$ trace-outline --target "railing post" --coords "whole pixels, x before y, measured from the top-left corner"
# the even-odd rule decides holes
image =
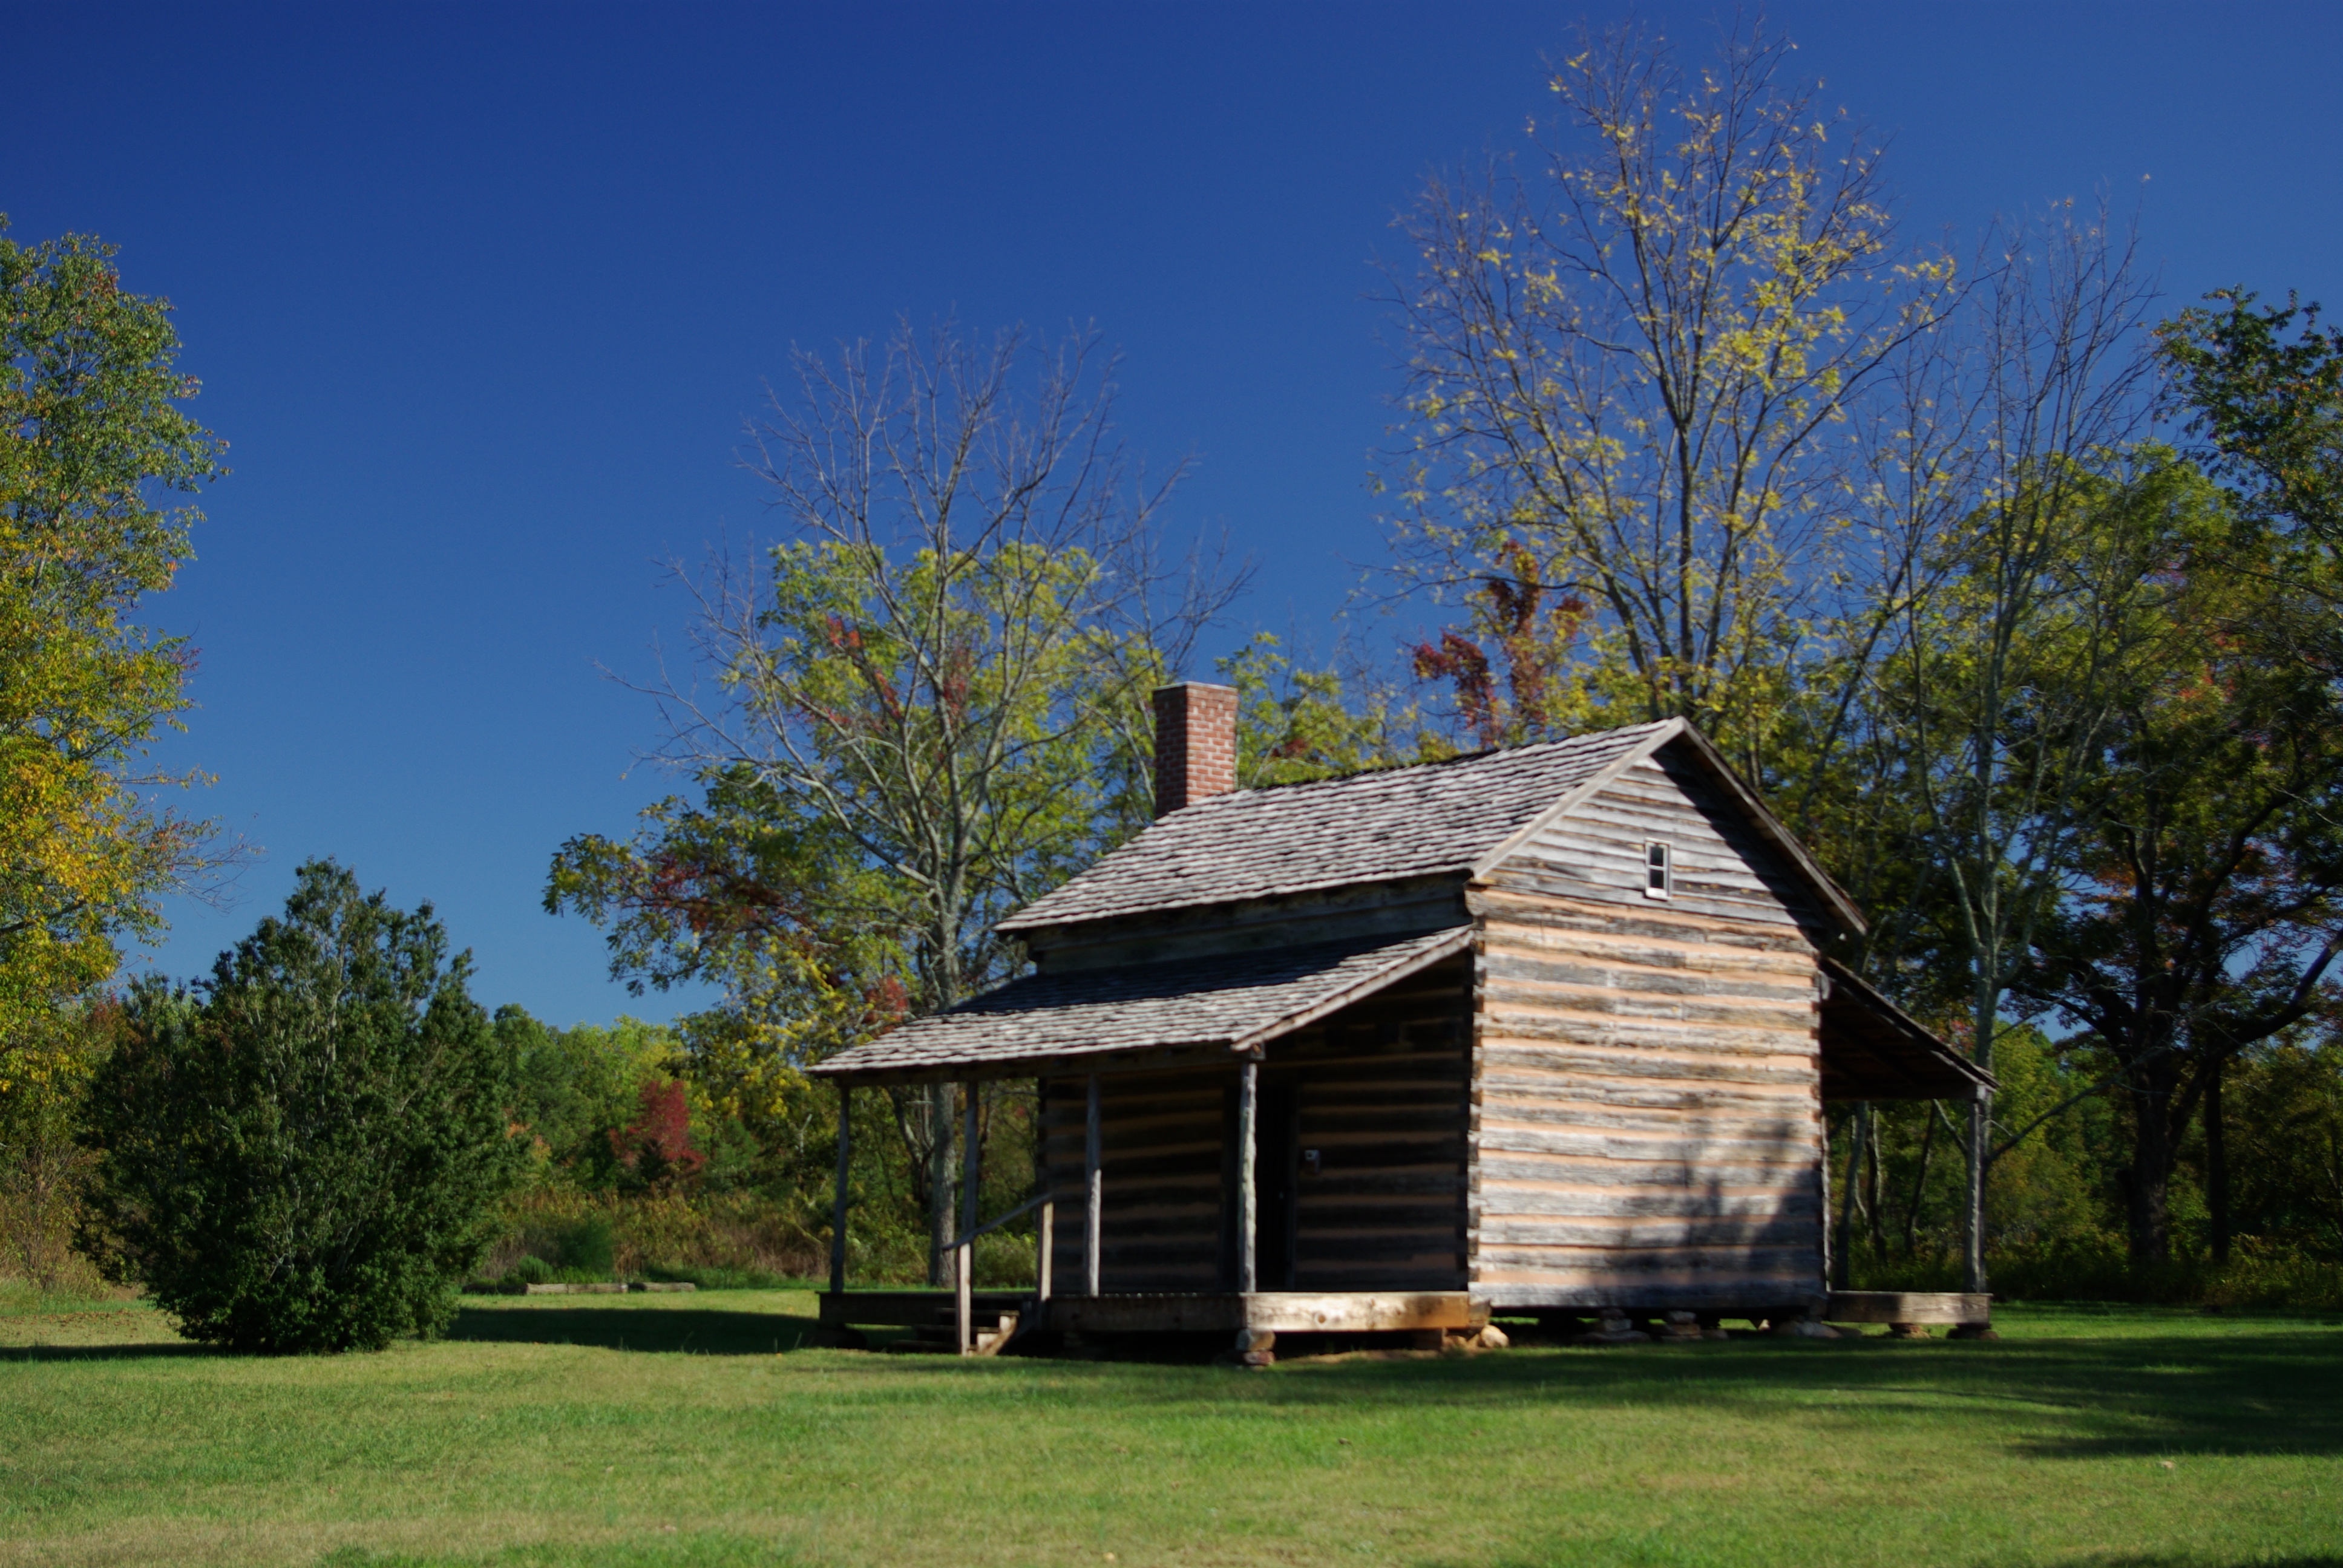
[[[838,1156],[833,1211],[833,1228],[830,1261],[830,1290],[834,1294],[842,1294],[846,1284],[849,1192],[850,1157],[850,1086],[842,1079],[839,1085],[839,1115]]]
[[[959,1353],[963,1356],[970,1355],[972,1348],[971,1242],[963,1241],[955,1248],[956,1266],[956,1316]]]
[[[1249,1295],[1257,1290],[1257,1220],[1256,1130],[1258,1116],[1258,1063],[1249,1059],[1242,1063],[1237,1137],[1239,1143],[1238,1260],[1239,1291]]]
[[[1101,1294],[1101,1211],[1102,1191],[1101,1163],[1101,1125],[1100,1077],[1094,1072],[1089,1076],[1087,1089],[1085,1157],[1085,1220],[1084,1264],[1086,1294],[1094,1298]]]
[[[1037,1246],[1037,1282],[1039,1300],[1046,1304],[1052,1295],[1052,1272],[1054,1244],[1054,1199],[1044,1201],[1040,1211]]]

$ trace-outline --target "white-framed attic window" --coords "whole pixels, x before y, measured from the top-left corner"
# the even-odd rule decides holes
[[[1645,876],[1644,897],[1654,900],[1668,900],[1672,893],[1673,862],[1672,846],[1664,840],[1648,840],[1645,847]]]

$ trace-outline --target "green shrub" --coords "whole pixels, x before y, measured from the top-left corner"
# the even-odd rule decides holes
[[[505,1272],[498,1282],[505,1293],[522,1294],[528,1285],[554,1282],[557,1271],[544,1260],[534,1255],[523,1255]]]
[[[552,1256],[549,1261],[566,1276],[579,1280],[607,1281],[616,1277],[616,1245],[612,1220],[607,1212],[591,1212],[556,1231],[551,1238]]]
[[[118,1271],[138,1279],[189,1337],[247,1350],[280,1352],[377,1348],[402,1333],[435,1333],[454,1312],[456,1289],[490,1239],[495,1205],[522,1171],[524,1149],[508,1132],[509,1060],[467,992],[468,956],[448,957],[445,932],[428,910],[397,912],[330,861],[305,864],[286,910],[216,962],[211,980],[192,992],[148,983],[133,990],[126,1036],[92,1081],[87,1141],[101,1152],[90,1211]]]

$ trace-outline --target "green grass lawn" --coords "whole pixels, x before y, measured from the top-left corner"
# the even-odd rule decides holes
[[[748,1292],[626,1298],[472,1299],[448,1341],[341,1358],[248,1359],[190,1348],[140,1303],[0,1303],[0,1563],[990,1564],[1316,1563],[1656,1565],[2343,1563],[2343,1323],[2139,1310],[2005,1310],[2000,1343],[1770,1342],[1292,1362],[1259,1374],[1201,1364],[920,1359],[795,1347],[811,1326],[808,1294]]]

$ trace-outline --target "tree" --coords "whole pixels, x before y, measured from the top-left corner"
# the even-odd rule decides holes
[[[1215,661],[1219,675],[1240,693],[1237,720],[1237,786],[1245,789],[1299,782],[1441,758],[1449,753],[1437,737],[1416,727],[1418,713],[1413,705],[1398,702],[1392,692],[1364,675],[1347,680],[1340,668],[1297,667],[1272,634],[1258,633],[1236,652]]]
[[[0,1197],[7,1202],[6,1235],[14,1261],[37,1289],[55,1290],[62,1284],[92,1157],[79,1143],[90,1080],[112,1048],[123,1020],[120,1005],[107,999],[89,1004],[60,1008],[21,1026],[11,1059],[11,1077],[0,1097]]]
[[[668,733],[662,757],[698,782],[704,802],[656,807],[633,846],[574,839],[557,859],[548,903],[614,920],[614,963],[653,984],[719,966],[739,997],[809,1000],[797,1030],[739,1007],[729,1038],[791,1052],[833,1049],[901,1017],[946,1008],[1010,973],[1016,960],[990,927],[1148,818],[1143,729],[1148,689],[1183,663],[1194,637],[1226,604],[1238,583],[1192,555],[1183,570],[1161,565],[1154,522],[1180,471],[1151,486],[1139,478],[1112,432],[1112,374],[1092,333],[1042,351],[1014,332],[980,349],[943,327],[923,337],[905,324],[880,352],[851,345],[835,366],[799,353],[796,396],[775,398],[748,465],[769,489],[786,537],[747,564],[721,558],[695,579],[694,643],[708,695],[663,678],[651,685]],[[932,1268],[939,1271],[952,1232],[952,1091],[944,1085],[892,1099],[930,1213]]]
[[[2343,1057],[2331,1029],[2321,1031],[2301,1027],[2243,1053],[2224,1070],[2225,1091],[2234,1108],[2236,1147],[2228,1152],[2235,1181],[2235,1214],[2238,1241],[2335,1262],[2343,1261]]]
[[[2343,548],[2343,330],[2319,328],[2318,304],[2256,307],[2258,296],[2240,287],[2208,294],[2217,306],[2187,309],[2157,329],[2160,344],[2174,376],[2174,399],[2208,470],[2229,487],[2239,518],[2269,530],[2294,545],[2331,555]]]
[[[2153,652],[2124,671],[2078,801],[2085,835],[2067,895],[2042,928],[2019,990],[2089,1030],[2089,1043],[2116,1063],[2114,1088],[2128,1107],[2132,1149],[2123,1184],[2134,1263],[2157,1269],[2173,1254],[2167,1191],[2188,1123],[2204,1115],[2217,1253],[2227,1254],[2227,1170],[2220,1102],[2224,1070],[2244,1050],[2343,1004],[2329,977],[2343,949],[2343,693],[2316,667],[2268,647],[2266,628],[2298,622],[2285,602],[2297,596],[2277,558],[2284,543],[2262,532],[2258,563],[2230,538],[2225,498],[2187,468],[2175,483],[2170,589]]]
[[[1554,75],[1561,125],[1533,179],[1498,165],[1478,180],[1433,183],[1407,223],[1420,266],[1401,307],[1410,348],[1407,568],[1418,584],[1467,594],[1470,621],[1416,650],[1416,673],[1453,689],[1457,719],[1484,744],[1674,714],[1700,721],[1880,919],[1855,961],[1928,1016],[1956,1019],[1988,1067],[2010,977],[2025,960],[2031,921],[2055,900],[2073,824],[2066,809],[2110,666],[2106,640],[2139,578],[2092,515],[2147,416],[2145,286],[2126,237],[2063,206],[2047,220],[1990,231],[1973,267],[1897,251],[1876,149],[1788,79],[1785,43],[1736,30],[1696,77],[1644,32],[1624,27],[1583,45]],[[1971,1113],[1969,1289],[1980,1290],[1991,1107]]]
[[[645,1087],[666,1081],[681,1064],[681,1041],[671,1029],[621,1016],[610,1026],[578,1025],[568,1029],[548,1028],[515,1004],[498,1008],[492,1023],[499,1044],[510,1059],[516,1083],[512,1120],[528,1137],[544,1168],[539,1177],[582,1189],[606,1189],[616,1183],[619,1168],[610,1135],[637,1118]]]
[[[378,1348],[403,1333],[435,1333],[453,1314],[457,1287],[487,1245],[494,1206],[518,1177],[527,1156],[508,1119],[514,1091],[509,1056],[466,989],[469,954],[448,955],[446,934],[428,907],[398,912],[330,860],[304,864],[285,911],[217,960],[209,980],[191,990],[145,981],[130,992],[126,1035],[93,1083],[88,1143],[101,1152],[92,1216],[120,1272],[141,1282],[190,1337],[249,1351],[283,1352]]]
[[[1518,716],[1564,731],[1676,715],[1695,719],[1757,778],[1845,518],[1845,454],[1833,442],[1900,347],[1929,327],[1948,298],[1951,269],[1936,259],[1898,256],[1875,146],[1786,78],[1789,45],[1755,30],[1727,35],[1704,69],[1688,73],[1665,42],[1632,25],[1582,41],[1550,80],[1558,110],[1530,176],[1501,161],[1473,177],[1433,179],[1403,224],[1418,266],[1395,299],[1407,345],[1412,442],[1398,464],[1407,563],[1421,585],[1479,591],[1506,636],[1527,630],[1516,601],[1566,595],[1582,606],[1554,629],[1584,637],[1587,654]]]
[[[169,588],[200,515],[191,505],[164,509],[156,497],[191,491],[220,474],[223,446],[176,406],[197,389],[173,364],[178,348],[166,302],[124,290],[109,246],[79,235],[25,247],[7,239],[0,216],[0,1092],[13,1074],[6,1057],[27,1020],[105,982],[117,964],[116,937],[156,929],[156,896],[213,865],[207,829],[155,804],[152,787],[194,781],[148,773],[139,762],[146,744],[185,707],[193,648],[131,619],[143,598]]]

